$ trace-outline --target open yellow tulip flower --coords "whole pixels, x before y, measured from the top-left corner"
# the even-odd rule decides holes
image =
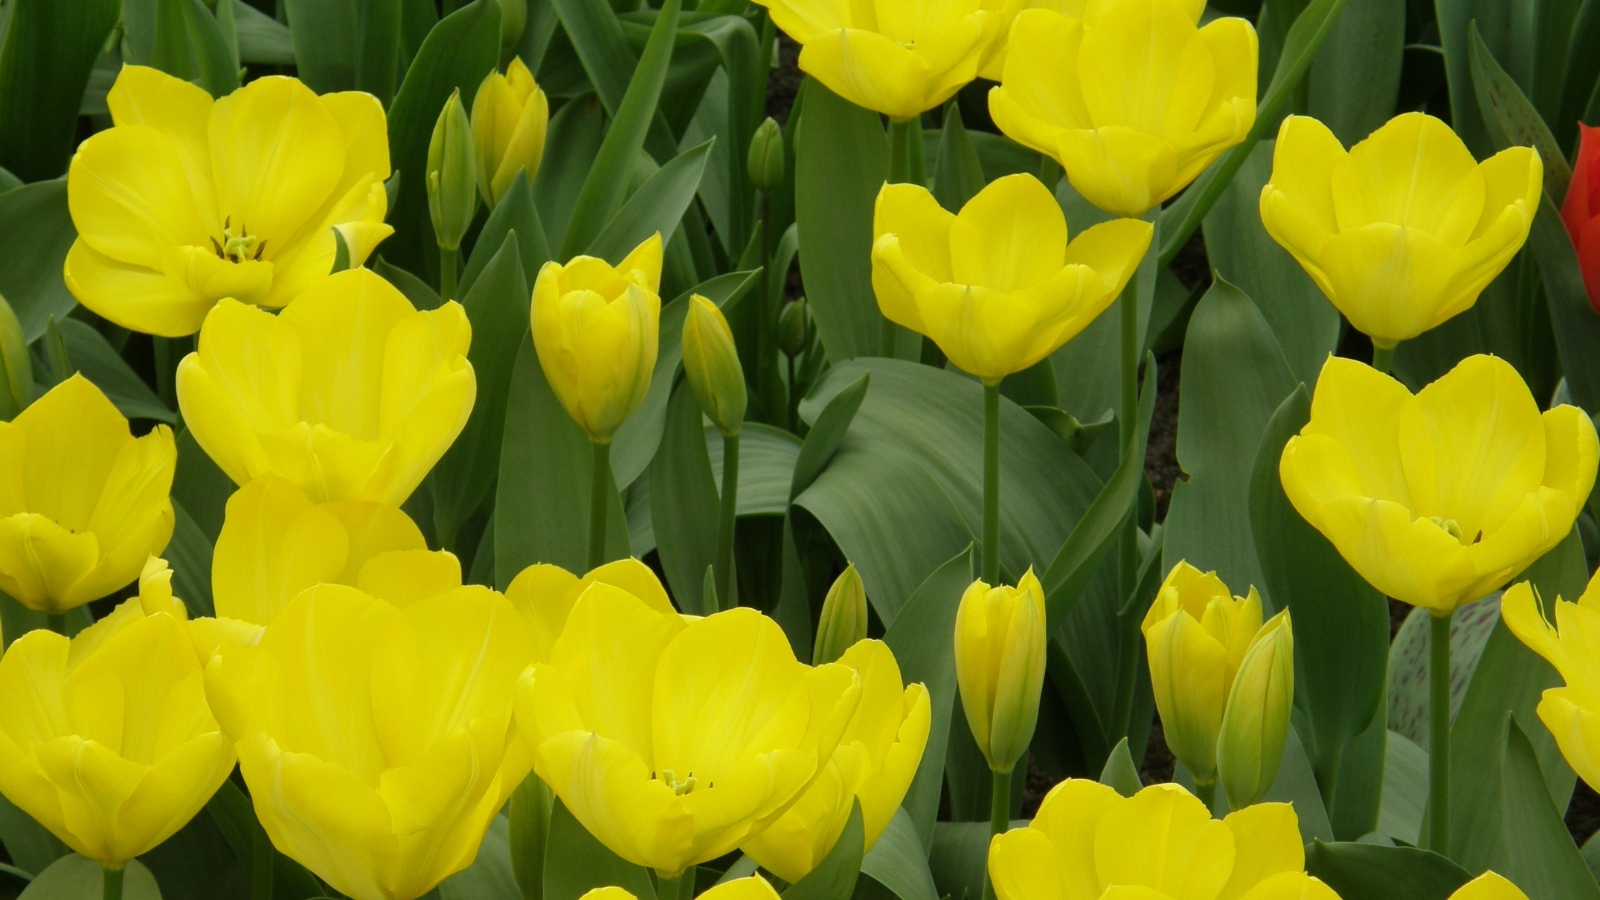
[[[513,723],[513,692],[535,649],[521,615],[502,597],[483,587],[468,587],[416,601],[402,608],[348,586],[324,584],[301,593],[278,615],[255,646],[227,648],[207,668],[206,688],[224,732],[237,746],[241,769],[258,817],[274,845],[352,900],[413,900],[473,861],[489,824],[533,763]]]
[[[1003,21],[980,0],[965,0],[936,4],[906,0],[871,0],[854,4],[818,0],[762,0],[776,25],[802,46],[798,66],[835,93],[857,105],[905,121],[941,104],[974,78]]]
[[[108,595],[136,579],[149,556],[162,552],[172,535],[175,519],[169,493],[176,465],[176,448],[171,429],[159,425],[143,437],[133,438],[127,421],[98,388],[80,375],[73,375],[36,401],[9,423],[0,422],[0,590],[32,609],[57,614]]]
[[[811,668],[797,661],[780,626],[751,608],[736,608],[693,621],[652,607],[620,587],[595,582],[579,596],[546,664],[536,664],[517,687],[517,726],[534,750],[535,770],[578,820],[611,851],[632,863],[653,868],[662,878],[676,878],[688,867],[727,854],[778,820],[822,773],[855,712],[863,688],[855,671],[838,663]]]
[[[974,581],[963,594],[957,612],[954,639],[954,656],[960,699],[971,731],[992,772],[1009,773],[1028,748],[1034,733],[1045,672],[1047,633],[1045,600],[1041,584],[1030,567],[1016,587]]]
[[[1072,186],[1093,205],[1117,215],[1137,217],[1179,192],[1228,148],[1243,141],[1254,122],[1257,91],[1257,39],[1253,28],[1244,19],[1225,17],[1197,26],[1205,3],[1188,0],[1087,0],[1079,19],[1048,9],[1026,9],[1011,25],[1002,84],[990,91],[990,110],[996,124],[1009,137],[1058,161]]]
[[[955,214],[945,211],[925,187],[907,184],[885,184],[875,204],[872,281],[882,315],[894,322],[931,338],[955,365],[989,385],[1037,363],[1077,335],[1116,299],[1151,243],[1152,225],[1135,219],[1119,219],[1091,227],[1069,243],[1066,219],[1051,193],[1033,175],[1019,174],[995,179]]]
[[[1528,900],[1527,895],[1510,881],[1492,871],[1488,871],[1459,888],[1451,896],[1448,900]]]
[[[531,317],[532,338],[546,379],[562,406],[595,443],[609,443],[615,431],[645,398],[658,353],[660,304],[659,291],[663,246],[659,233],[639,245],[615,267],[595,257],[577,256],[564,265],[550,260],[538,273],[532,296]]]
[[[1294,809],[1287,803],[1257,804],[1214,821],[1204,804],[1177,784],[1155,784],[1126,799],[1108,786],[1082,779],[1069,779],[1056,785],[1046,796],[1030,825],[997,835],[991,840],[988,870],[999,900],[1175,900],[1339,900],[1334,890],[1304,872],[1304,849]]]
[[[535,661],[547,662],[577,600],[591,584],[602,583],[622,589],[656,612],[672,615],[675,610],[665,588],[651,569],[636,558],[627,558],[602,565],[580,578],[562,567],[551,564],[536,564],[523,569],[506,588],[505,597],[527,618],[536,647]]]
[[[108,616],[71,638],[40,629],[21,636],[0,659],[0,793],[80,854],[115,870],[162,843],[200,811],[233,769],[234,745],[224,737],[207,705],[203,672],[181,618],[162,611],[148,613],[139,599],[129,599]]]
[[[1592,420],[1578,408],[1561,404],[1541,414],[1525,383],[1509,362],[1475,354],[1414,396],[1401,383],[1359,362],[1330,356],[1319,377],[1307,426],[1285,446],[1279,468],[1283,489],[1301,516],[1331,541],[1348,563],[1375,588],[1390,596],[1442,616],[1499,588],[1567,536],[1594,483],[1600,450]]]
[[[764,878],[758,874],[719,883],[699,894],[696,900],[776,900],[780,896]],[[635,895],[620,887],[608,886],[589,890],[579,900],[637,900]]]
[[[1546,620],[1537,593],[1530,582],[1522,582],[1505,591],[1500,610],[1505,623],[1520,640],[1550,663],[1560,674],[1565,685],[1544,690],[1537,712],[1556,741],[1563,755],[1579,776],[1592,786],[1600,784],[1600,653],[1596,650],[1595,637],[1600,634],[1600,576],[1595,577],[1575,603],[1557,597],[1554,608],[1556,624],[1553,628]]]
[[[149,67],[124,65],[106,98],[113,125],[79,144],[68,173],[68,202],[78,236],[65,260],[64,279],[74,296],[91,311],[132,330],[177,337],[197,332],[211,307],[223,298],[281,308],[329,272],[337,257],[336,229],[342,235],[352,266],[358,266],[393,229],[383,222],[388,208],[383,182],[391,173],[384,108],[374,96],[358,91],[317,95],[295,78],[263,77],[215,101],[200,87]]]
[[[861,802],[865,850],[871,850],[899,808],[920,763],[930,728],[930,696],[920,682],[903,687],[899,668],[889,646],[878,640],[861,640],[846,651],[838,662],[855,670],[861,679],[861,702],[822,775],[782,817],[740,848],[766,869],[791,884],[798,882],[828,855],[848,823],[855,798]]]
[[[538,172],[543,154],[549,115],[547,98],[520,57],[512,58],[505,75],[493,70],[481,83],[472,103],[471,125],[477,156],[477,178],[480,194],[487,205],[493,209],[519,172],[526,171],[530,183]]]
[[[1290,116],[1280,126],[1271,178],[1260,194],[1260,215],[1267,232],[1297,260],[1338,310],[1379,347],[1391,347],[1437,326],[1473,306],[1482,290],[1501,272],[1526,241],[1542,190],[1542,165],[1536,149],[1512,146],[1479,164],[1449,125],[1419,112],[1397,116],[1347,152],[1327,126],[1310,117]]]
[[[198,443],[238,485],[271,473],[295,483],[314,501],[353,499],[399,505],[410,495],[464,427],[475,397],[475,374],[466,357],[471,338],[471,326],[460,305],[450,301],[433,311],[418,311],[397,289],[367,269],[354,269],[323,278],[278,316],[228,299],[217,305],[201,330],[198,349],[179,363],[176,388],[183,416]]]

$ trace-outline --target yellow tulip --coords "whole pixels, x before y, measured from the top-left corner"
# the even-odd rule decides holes
[[[1046,611],[1042,587],[1030,567],[1016,588],[974,581],[961,598],[956,617],[954,654],[959,691],[967,722],[992,771],[1007,774],[1027,749],[1034,731],[1045,670],[1046,636]]]
[[[987,866],[999,900],[1078,900],[1092,897],[1107,900],[1339,900],[1334,890],[1304,873],[1304,850],[1296,814],[1289,803],[1257,804],[1214,821],[1205,805],[1177,784],[1157,784],[1125,799],[1110,787],[1082,779],[1069,779],[1056,785],[1046,796],[1031,824],[993,837]]]
[[[1600,449],[1591,419],[1575,406],[1555,406],[1543,414],[1513,366],[1492,356],[1474,355],[1414,396],[1399,382],[1359,362],[1330,356],[1318,380],[1308,425],[1286,445],[1278,467],[1285,492],[1302,517],[1331,541],[1348,563],[1374,587],[1390,596],[1442,616],[1499,588],[1566,537],[1593,486]]]
[[[1544,691],[1537,712],[1555,739],[1563,755],[1579,776],[1592,786],[1600,784],[1600,656],[1593,643],[1593,636],[1600,633],[1600,576],[1595,577],[1575,603],[1555,598],[1555,628],[1546,622],[1537,593],[1528,581],[1509,588],[1502,597],[1501,612],[1506,624],[1519,639],[1557,669],[1565,685]]]
[[[913,184],[885,184],[875,203],[872,282],[883,316],[932,339],[955,365],[990,385],[1045,358],[1083,330],[1116,299],[1150,244],[1153,228],[1140,220],[1120,219],[1091,227],[1069,244],[1066,219],[1051,193],[1033,175],[1019,174],[995,179],[954,215],[942,209],[929,191]]]
[[[1488,871],[1459,888],[1451,896],[1448,900],[1528,900],[1527,895],[1508,880],[1494,872]]]
[[[409,496],[465,425],[475,396],[475,375],[466,355],[472,334],[462,307],[451,301],[433,311],[417,311],[400,292],[369,270],[357,269],[324,277],[279,316],[226,299],[208,316],[200,335],[198,352],[188,355],[177,368],[177,392],[183,416],[198,443],[238,485],[271,473],[293,482],[315,501],[354,499],[398,505]]]
[[[526,624],[506,599],[483,587],[467,586],[398,607],[349,586],[323,584],[299,594],[267,628],[256,646],[227,648],[207,668],[207,692],[225,734],[237,745],[241,772],[253,798],[255,813],[275,846],[353,900],[413,900],[472,862],[490,822],[531,768],[531,759],[513,724],[512,702],[517,679],[535,652]]]
[[[719,883],[699,894],[696,900],[777,900],[779,895],[764,878],[758,874]],[[631,892],[619,887],[609,886],[592,889],[585,893],[579,900],[638,900]]]
[[[540,269],[533,292],[531,314],[532,337],[545,377],[566,411],[595,443],[609,443],[615,430],[640,405],[647,391],[657,356],[660,306],[659,289],[663,244],[658,233],[641,244],[616,267],[596,258],[579,255],[564,265],[550,260]]]
[[[484,202],[492,209],[510,186],[519,171],[526,171],[530,183],[538,172],[543,154],[548,122],[548,101],[520,56],[512,59],[504,76],[494,70],[482,82],[473,100],[471,123],[477,154],[477,185]]]
[[[851,103],[903,121],[942,104],[976,76],[983,56],[997,36],[1001,20],[979,0],[934,4],[905,0],[874,0],[862,3],[840,3],[817,0],[762,0],[776,25],[802,46],[798,64],[802,70]]]
[[[0,590],[32,609],[57,614],[110,594],[137,578],[148,557],[165,549],[174,529],[174,511],[168,496],[177,460],[172,430],[160,425],[141,438],[133,438],[126,420],[96,386],[76,374],[46,393],[9,423],[0,422]]]
[[[856,798],[861,802],[865,850],[870,850],[890,823],[917,771],[930,729],[930,698],[924,684],[903,685],[897,662],[887,645],[877,640],[861,640],[844,653],[838,662],[856,671],[861,680],[861,701],[822,775],[784,815],[741,848],[767,870],[793,885],[816,867],[834,847],[847,824]]]
[[[1001,20],[997,38],[990,45],[984,56],[979,73],[980,77],[996,82],[1002,81],[1005,63],[1008,57],[1009,38],[1012,25],[1019,14],[1028,9],[1047,9],[1074,19],[1082,19],[1087,0],[985,0],[984,6],[994,12]]]
[[[1266,229],[1303,267],[1337,309],[1382,349],[1414,337],[1471,308],[1482,290],[1507,266],[1527,237],[1541,194],[1542,166],[1536,149],[1512,146],[1479,164],[1449,125],[1422,113],[1405,113],[1393,119],[1347,152],[1328,128],[1315,119],[1291,115],[1281,124],[1270,182],[1261,190],[1260,215]]]
[[[330,271],[336,256],[335,228],[343,235],[351,266],[358,266],[393,229],[383,222],[388,206],[383,184],[391,172],[384,110],[376,98],[360,91],[316,95],[295,78],[264,76],[215,102],[202,88],[149,67],[124,65],[106,98],[114,126],[79,144],[68,173],[68,202],[78,236],[65,261],[64,278],[73,295],[88,308],[123,327],[159,335],[178,336],[195,333],[211,308],[222,298],[281,308]]]
[[[547,662],[577,600],[591,584],[601,583],[620,588],[641,601],[652,610],[665,614],[674,614],[675,610],[664,587],[651,569],[637,559],[628,558],[601,565],[581,578],[554,564],[537,564],[527,567],[515,577],[506,590],[506,597],[528,620],[536,648],[535,661]]]
[[[1293,711],[1294,689],[1293,631],[1288,608],[1271,618],[1253,638],[1231,685],[1216,748],[1217,772],[1233,810],[1259,802],[1271,788],[1280,767]]]
[[[235,759],[232,743],[223,736],[207,705],[203,672],[181,620],[163,611],[148,615],[138,599],[129,599],[108,616],[70,639],[42,629],[21,636],[0,659],[0,793],[80,854],[114,870],[156,847],[199,812],[232,770]]]
[[[1183,189],[1226,149],[1242,141],[1254,123],[1257,88],[1257,37],[1249,22],[1228,16],[1197,27],[1205,3],[1191,0],[1087,0],[1080,20],[1048,9],[1025,9],[1011,25],[1002,84],[990,91],[990,112],[1005,135],[1058,161],[1073,187],[1095,206],[1118,215],[1138,217]]]
[[[683,367],[688,381],[705,414],[725,437],[737,435],[741,430],[746,410],[747,397],[744,377],[731,330],[720,309],[709,299],[697,294],[691,296],[682,334]]]
[[[534,751],[536,771],[578,820],[614,853],[635,864],[654,868],[662,878],[675,878],[690,866],[722,856],[750,840],[783,815],[823,771],[857,707],[861,681],[852,669],[837,663],[813,668],[797,662],[779,625],[751,608],[737,608],[692,621],[655,609],[622,588],[596,582],[579,595],[546,663],[536,664],[518,687],[516,721]]]

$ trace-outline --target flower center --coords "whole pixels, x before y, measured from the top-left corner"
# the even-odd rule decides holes
[[[235,263],[259,260],[268,242],[250,234],[243,224],[237,231],[231,227],[231,217],[227,217],[225,222],[221,241],[210,238],[218,258]]]
[[[675,796],[682,796],[690,793],[695,790],[698,785],[698,781],[690,772],[684,780],[679,781],[673,771],[664,769],[660,772],[658,779],[672,788]]]
[[[1476,544],[1482,540],[1483,534],[1481,529],[1469,542],[1458,522],[1454,519],[1449,519],[1433,515],[1430,520],[1464,545]]]

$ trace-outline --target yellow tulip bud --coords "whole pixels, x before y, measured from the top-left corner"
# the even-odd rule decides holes
[[[388,205],[382,184],[392,173],[384,108],[374,96],[356,90],[318,95],[294,78],[271,76],[256,79],[216,101],[201,87],[151,68],[124,64],[105,99],[114,125],[79,144],[68,174],[68,203],[78,235],[64,263],[64,282],[82,305],[125,328],[168,337],[196,333],[210,309],[223,298],[280,308],[330,271],[337,254],[336,227],[345,235],[351,267],[360,266],[376,244],[394,230],[383,222]]]
[[[0,376],[4,382],[0,387],[0,420],[9,420],[14,418],[32,402],[34,391],[31,360],[24,334],[11,306],[0,295]]]
[[[464,427],[475,396],[475,375],[466,357],[471,338],[471,327],[460,305],[451,301],[432,311],[418,311],[396,288],[366,268],[327,275],[278,316],[229,300],[219,303],[202,328],[197,352],[186,356],[177,369],[177,394],[184,419],[200,446],[239,485],[270,473],[294,483],[315,501],[355,499],[398,505],[408,497]]]
[[[814,664],[833,662],[839,659],[848,649],[867,637],[868,617],[867,600],[863,583],[854,565],[850,564],[835,580],[826,595],[819,620],[812,659]]]
[[[660,307],[659,288],[663,243],[658,233],[641,244],[615,267],[593,257],[578,256],[564,265],[550,260],[541,268],[534,287],[531,314],[532,337],[546,380],[567,412],[595,443],[609,443],[616,429],[638,407],[647,392],[657,356]]]
[[[1221,725],[1216,751],[1217,771],[1232,810],[1258,803],[1272,786],[1280,765],[1293,710],[1294,688],[1293,633],[1287,608],[1266,622],[1250,642],[1233,681]]]
[[[138,599],[123,602],[113,613],[70,639],[46,630],[34,630],[15,641],[0,661],[0,793],[80,854],[114,869],[155,848],[198,813],[234,768],[234,746],[220,732],[206,701],[203,671],[181,621],[162,611],[147,616]]]
[[[804,351],[806,346],[808,313],[807,302],[803,296],[784,306],[779,318],[777,342],[780,350],[791,359],[797,357]]]
[[[1528,900],[1527,895],[1510,881],[1492,871],[1488,871],[1457,889],[1448,900]]]
[[[682,336],[683,366],[689,383],[705,414],[725,437],[737,435],[742,427],[747,402],[745,381],[731,330],[720,309],[708,299],[697,294],[691,296]]]
[[[572,608],[584,591],[592,584],[599,583],[623,589],[656,612],[671,615],[676,612],[664,587],[651,569],[637,559],[629,558],[605,564],[592,570],[581,578],[556,565],[538,564],[527,567],[515,577],[506,590],[506,597],[528,621],[536,647],[535,662],[548,662],[555,643],[564,629]]]
[[[1051,192],[1032,175],[1020,174],[995,179],[954,215],[942,209],[929,191],[914,184],[885,184],[875,205],[872,281],[882,315],[933,340],[955,365],[990,385],[1045,358],[1083,330],[1116,299],[1151,243],[1152,225],[1136,219],[1118,219],[1092,227],[1069,243],[1065,217]]]
[[[1043,589],[1030,567],[1016,588],[976,581],[965,591],[958,608],[955,631],[955,658],[958,687],[969,727],[992,771],[1008,774],[1027,750],[1034,732],[1045,670],[1046,619]]]
[[[1600,784],[1600,696],[1594,688],[1600,684],[1600,658],[1590,640],[1600,629],[1600,578],[1594,578],[1576,602],[1568,602],[1557,596],[1554,606],[1556,626],[1552,627],[1545,619],[1538,594],[1529,582],[1520,583],[1506,590],[1501,603],[1501,614],[1506,624],[1521,641],[1555,667],[1565,684],[1544,691],[1537,710],[1570,766],[1591,786]]]
[[[1255,636],[1263,630],[1261,599],[1252,587],[1247,597],[1234,597],[1214,572],[1203,573],[1181,560],[1166,577],[1142,624],[1154,696],[1168,746],[1201,785],[1215,783],[1217,744],[1227,699],[1242,661]]]
[[[1271,178],[1260,197],[1260,215],[1267,232],[1291,253],[1350,323],[1384,349],[1419,335],[1473,306],[1482,290],[1504,269],[1526,240],[1542,189],[1542,167],[1538,152],[1530,147],[1510,147],[1480,164],[1447,124],[1421,113],[1406,113],[1394,118],[1346,152],[1332,132],[1316,119],[1290,115],[1279,129]]]
[[[536,771],[588,831],[620,857],[671,879],[688,867],[729,853],[778,820],[823,772],[862,697],[862,678],[845,665],[806,666],[796,661],[779,625],[747,606],[692,620],[654,608],[625,589],[595,582],[578,596],[546,663],[535,664],[517,687],[517,728],[534,752]]]
[[[130,434],[128,422],[95,385],[75,374],[37,400],[9,423],[0,422],[0,589],[33,610],[57,614],[113,593],[138,577],[148,558],[165,549],[174,529],[174,511],[168,496],[176,465],[176,449],[171,430],[161,425],[138,439]]]
[[[429,144],[425,176],[430,215],[438,247],[447,250],[457,250],[476,213],[478,197],[475,187],[477,152],[474,146],[473,131],[457,89],[446,102],[436,122]]]
[[[1278,467],[1286,495],[1303,518],[1329,539],[1355,571],[1384,594],[1442,615],[1498,589],[1566,537],[1594,484],[1600,446],[1592,420],[1577,407],[1561,405],[1542,413],[1523,380],[1509,362],[1475,354],[1414,396],[1399,382],[1359,362],[1330,356],[1318,379],[1308,424],[1286,444]]]
[[[758,127],[752,137],[747,155],[747,171],[752,184],[762,191],[773,191],[783,183],[785,166],[783,135],[780,126],[769,116]]]
[[[1156,784],[1125,798],[1108,786],[1075,777],[1059,783],[1047,794],[1031,824],[993,837],[987,867],[999,900],[1058,900],[1063,897],[1093,897],[1108,900],[1160,900],[1164,898],[1223,897],[1244,900],[1340,900],[1334,890],[1304,872],[1304,848],[1294,808],[1288,803],[1262,803],[1232,813],[1216,821],[1202,802],[1175,783]]]
[[[1205,3],[1188,0],[1088,0],[1079,19],[1047,9],[1026,9],[1011,25],[1002,84],[990,92],[990,113],[1005,135],[1058,161],[1073,187],[1095,206],[1121,216],[1137,217],[1181,191],[1227,148],[1243,141],[1254,122],[1257,91],[1257,36],[1249,22],[1228,16],[1197,26]]]
[[[519,171],[525,171],[530,181],[536,176],[541,163],[549,118],[547,97],[520,58],[513,58],[504,75],[496,71],[486,76],[473,100],[471,126],[477,157],[477,185],[484,202],[492,209],[511,185]]]

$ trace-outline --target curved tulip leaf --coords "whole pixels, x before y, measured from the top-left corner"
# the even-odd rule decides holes
[[[1542,199],[1530,231],[1528,242],[1539,266],[1555,340],[1569,392],[1573,402],[1592,414],[1600,410],[1600,368],[1591,361],[1600,358],[1600,316],[1589,302],[1575,250],[1555,206],[1547,196]]]
[[[155,0],[154,29],[149,64],[179,78],[195,81],[215,97],[220,97],[240,87],[236,43],[231,21],[222,23],[201,0]]]
[[[704,595],[705,573],[715,560],[720,503],[718,485],[712,474],[699,402],[685,379],[680,381],[669,402],[661,444],[650,469],[650,504],[657,549],[668,584],[680,610],[705,616],[717,610],[714,602],[708,604]]]
[[[294,65],[296,60],[292,34],[288,27],[242,0],[231,0],[237,36],[240,61],[245,64],[280,65]]]
[[[958,105],[952,101],[947,107],[938,145],[938,155],[934,166],[932,191],[942,207],[948,211],[957,212],[986,185],[981,164],[963,123]]]
[[[103,878],[101,864],[74,853],[60,858],[34,878],[17,900],[76,900],[101,895]],[[126,900],[161,900],[162,895],[154,876],[141,862],[134,860],[125,869],[122,897]]]
[[[1504,69],[1484,42],[1476,23],[1468,24],[1467,43],[1472,83],[1487,132],[1495,149],[1500,150],[1510,146],[1530,146],[1536,149],[1544,166],[1543,189],[1553,202],[1564,199],[1572,177],[1571,167],[1545,122],[1518,85]]]
[[[509,841],[509,823],[505,816],[496,816],[491,822],[472,864],[465,869],[445,879],[437,888],[439,900],[525,900],[514,873]]]
[[[591,835],[558,798],[554,801],[545,852],[543,900],[575,900],[595,887],[618,886],[628,891],[640,900],[655,900],[656,896],[652,881],[647,871],[618,857]]]
[[[860,801],[856,799],[845,827],[832,849],[812,871],[781,894],[785,900],[849,900],[853,894],[858,877],[862,870],[864,834]]]
[[[479,275],[494,257],[508,233],[514,231],[519,235],[517,244],[522,263],[523,276],[530,289],[544,263],[551,258],[546,236],[526,171],[518,174],[484,224],[476,239],[474,251],[463,268],[458,284],[460,296],[466,296]]]
[[[387,106],[394,92],[401,31],[401,0],[285,0],[299,77],[319,93],[344,90],[360,90],[374,95]]]
[[[87,323],[70,317],[56,322],[72,367],[99,388],[124,416],[131,419],[147,419],[172,425],[177,421],[176,414],[162,403],[160,399],[96,329]]]
[[[226,502],[236,488],[233,482],[199,446],[191,432],[184,428],[176,436],[177,462],[172,489],[172,498],[183,505],[207,540],[214,543],[220,531],[224,519]]]
[[[928,866],[927,852],[907,811],[902,807],[896,811],[888,826],[862,861],[861,872],[888,889],[901,900],[939,900],[939,895]]]
[[[565,147],[565,152],[549,154],[542,162],[533,185],[535,198],[547,239],[558,241],[565,232],[578,196],[605,135],[605,111],[599,102],[590,97],[567,103],[551,117],[547,132],[546,147]],[[530,274],[530,280],[537,276]]]
[[[871,372],[862,374],[858,380],[834,394],[814,419],[797,458],[790,489],[791,501],[811,485],[833,457],[859,410],[869,388]]]
[[[1390,900],[1401,897],[1411,900],[1445,900],[1471,877],[1467,871],[1439,854],[1416,848],[1349,842],[1328,843],[1319,840],[1311,842],[1306,851],[1306,870],[1332,887],[1343,900]]]
[[[206,811],[237,858],[244,862],[252,860],[255,832],[259,827],[250,801],[234,781],[225,781],[206,805]],[[274,849],[274,862],[273,867],[275,896],[300,897],[313,897],[323,893],[323,888],[314,876],[298,863]]]
[[[51,316],[61,321],[76,304],[76,300],[66,287],[62,274],[66,255],[77,236],[67,205],[67,187],[64,179],[27,185],[0,195],[0,294],[6,297],[23,329],[24,341],[31,343],[42,335]]]
[[[1410,739],[1391,729],[1387,736],[1384,766],[1384,786],[1377,831],[1414,846],[1419,841],[1427,802],[1428,780],[1428,753]]]
[[[659,231],[664,242],[669,242],[677,231],[680,222],[696,195],[714,142],[713,138],[674,157],[646,180],[619,208],[601,232],[583,253],[617,264],[640,243]]]
[[[736,512],[737,516],[782,515],[786,512],[795,466],[802,444],[801,440],[787,431],[760,423],[747,422],[741,431]],[[720,495],[723,467],[723,440],[715,427],[707,425],[704,431],[711,469]]]
[[[1138,769],[1133,760],[1129,750],[1127,737],[1123,737],[1111,751],[1099,776],[1099,782],[1113,788],[1123,797],[1131,797],[1143,788]]]
[[[119,0],[17,0],[11,6],[8,25],[0,51],[0,165],[27,182],[53,178],[63,172],[72,153],[81,100],[91,72],[119,15]]]
[[[0,796],[0,840],[13,864],[31,875],[41,873],[57,860],[72,855],[72,851],[45,828],[2,796]],[[12,622],[7,621],[6,634],[20,637],[20,632],[13,631]],[[21,607],[7,597],[2,602]]]
[[[982,897],[987,879],[986,865],[990,839],[989,822],[938,822],[935,828],[932,850],[929,856],[929,864],[937,887],[942,897],[973,899]]]
[[[175,527],[172,538],[162,555],[167,559],[173,571],[172,586],[175,596],[182,600],[191,616],[215,617],[215,611],[212,593],[211,573],[214,548],[212,540],[206,536],[181,504],[174,498]]]

